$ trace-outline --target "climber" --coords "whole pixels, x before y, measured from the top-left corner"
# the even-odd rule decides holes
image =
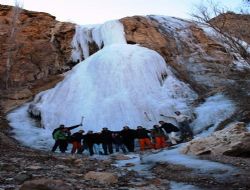
[[[89,151],[90,156],[92,156],[94,153],[93,148],[95,141],[95,139],[96,135],[94,134],[92,130],[91,130],[87,132],[88,133],[84,135],[83,138],[83,144],[86,145]]]
[[[101,141],[104,152],[104,155],[108,155],[108,153],[109,151],[109,154],[113,154],[113,150],[112,143],[113,139],[112,137],[112,133],[109,129],[108,131],[108,128],[104,127],[102,130],[101,135]]]
[[[124,126],[122,131],[120,133],[122,137],[124,145],[125,145],[129,152],[134,152],[135,145],[134,142],[136,135],[136,134],[135,130],[130,129],[128,126]]]
[[[67,128],[62,128],[58,130],[54,133],[54,136],[53,136],[56,142],[59,147],[59,148],[62,153],[66,153],[65,152],[67,148],[68,142],[69,133],[69,129]],[[52,147],[54,148],[56,146]],[[55,149],[51,150],[53,151]]]
[[[171,123],[168,123],[163,121],[159,121],[160,127],[161,128],[165,131],[168,136],[169,139],[172,145],[178,144],[177,143],[179,140],[180,142],[180,136],[179,138],[178,132],[180,131],[176,126]]]
[[[184,142],[190,141],[193,137],[193,133],[189,125],[190,119],[190,117],[181,113],[180,111],[173,112],[177,115],[172,116],[166,116],[162,114],[160,115],[162,116],[170,118],[174,118],[178,123],[180,128],[179,127],[181,134],[181,140]]]
[[[127,152],[124,144],[123,143],[123,139],[120,133],[118,132],[114,132],[112,133],[113,143],[114,143],[116,152],[119,152],[120,147],[122,151],[124,153],[125,153]]]
[[[152,130],[151,133],[153,138],[155,142],[155,149],[158,149],[166,147],[166,137],[163,130],[161,129],[159,125],[154,125]]]
[[[57,139],[56,141],[55,134],[57,131],[61,131],[63,129],[67,129],[67,139],[70,135],[70,130],[74,129],[80,126],[82,126],[82,122],[81,124],[69,127],[65,127],[65,125],[61,124],[58,128],[54,129],[52,133],[52,136],[55,141],[53,148],[52,147],[52,152],[55,152],[60,143]],[[66,150],[67,148],[68,143],[67,141]],[[69,140],[68,138],[67,140]]]
[[[73,154],[77,151],[78,154],[81,154],[83,151],[83,145],[82,147],[81,142],[84,136],[83,135],[84,131],[82,130],[80,130],[72,135],[71,136],[71,142],[73,146],[72,147],[71,154]]]
[[[145,145],[147,149],[149,149],[153,148],[153,146],[150,138],[148,134],[149,132],[150,134],[150,131],[146,129],[141,126],[138,126],[136,132],[136,137],[139,139],[140,149],[142,151],[146,150],[145,149]]]

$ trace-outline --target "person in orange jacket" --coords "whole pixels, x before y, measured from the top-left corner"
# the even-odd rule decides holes
[[[82,152],[82,147],[81,142],[84,136],[83,135],[84,131],[83,130],[79,130],[79,131],[75,133],[72,135],[71,136],[71,142],[73,146],[72,147],[71,154],[73,154],[77,151],[78,154],[81,154]]]
[[[151,133],[153,138],[154,138],[155,142],[155,149],[158,149],[166,147],[166,137],[163,130],[161,129],[159,125],[154,125]]]
[[[145,146],[150,149],[151,148],[153,148],[153,145],[152,145],[149,135],[147,134],[151,132],[150,131],[146,129],[141,126],[138,126],[136,132],[136,136],[139,140],[140,148],[141,151],[144,151],[145,150]]]

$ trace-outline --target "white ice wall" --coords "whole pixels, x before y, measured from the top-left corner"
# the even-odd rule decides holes
[[[97,45],[100,50],[103,46],[105,46],[117,43],[122,44],[126,44],[126,39],[125,39],[123,26],[119,21],[115,20],[111,21],[108,21],[103,24],[99,25],[86,25],[81,26],[77,25],[75,29],[76,31],[72,41],[71,45],[73,49],[71,57],[71,59],[75,62],[81,61],[89,57],[89,44],[93,42]]]
[[[113,130],[121,130],[124,125],[128,125],[133,128],[140,125],[150,128],[161,120],[160,113],[167,114],[173,114],[175,110],[190,111],[187,103],[195,98],[196,94],[184,83],[176,79],[162,57],[155,51],[135,45],[121,44],[115,44],[107,46],[76,66],[66,77],[63,81],[54,88],[36,97],[31,110],[39,113],[41,113],[43,125],[51,130],[60,124],[73,125],[79,123],[82,115],[86,118],[84,128],[90,130],[99,131],[102,127],[107,127]],[[167,77],[163,82],[162,75],[167,73]]]

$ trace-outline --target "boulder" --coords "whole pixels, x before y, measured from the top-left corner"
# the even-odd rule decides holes
[[[187,154],[201,155],[203,154],[224,155],[235,156],[250,157],[250,132],[248,132],[247,127],[246,129],[245,123],[239,122],[235,124],[222,130],[215,132],[211,135],[207,137],[195,139],[190,142],[182,149],[182,153]]]
[[[45,179],[32,180],[24,182],[20,188],[20,190],[73,190],[75,189],[61,180],[57,180],[47,179],[43,178]]]
[[[86,174],[85,173],[84,179],[87,180],[94,180],[100,183],[101,184],[113,184],[118,182],[118,178],[115,174],[107,172],[99,172],[91,171]]]

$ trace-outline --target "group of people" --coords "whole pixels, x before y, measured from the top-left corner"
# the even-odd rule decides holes
[[[179,127],[177,127],[171,123],[168,123],[163,121],[159,121],[159,124],[153,126],[153,128],[149,130],[141,126],[137,126],[137,129],[131,129],[125,125],[121,131],[110,131],[107,127],[103,128],[101,132],[94,133],[94,132],[90,130],[85,135],[83,130],[79,130],[79,131],[71,135],[71,130],[76,128],[83,125],[82,124],[70,127],[65,127],[64,125],[60,125],[60,127],[54,130],[52,135],[55,141],[55,143],[52,149],[53,153],[58,147],[63,154],[66,151],[69,143],[72,143],[72,147],[71,152],[72,154],[76,153],[81,154],[84,150],[88,150],[90,155],[97,153],[107,155],[113,153],[113,144],[115,147],[115,151],[119,153],[120,149],[123,153],[135,151],[135,139],[138,139],[141,151],[144,151],[146,149],[158,149],[166,147],[177,144],[179,142],[188,141],[192,139],[193,135],[192,131],[189,126],[189,117],[180,113],[181,112],[177,111],[175,116],[166,116],[161,114],[161,116],[172,118],[175,118],[179,125]],[[99,151],[94,151],[97,144],[98,148],[101,144],[102,149],[97,150]]]

